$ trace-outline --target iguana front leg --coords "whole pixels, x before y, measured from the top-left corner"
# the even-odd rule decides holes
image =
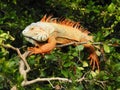
[[[32,54],[42,54],[47,53],[54,49],[56,45],[56,41],[54,36],[52,36],[48,39],[48,43],[41,45],[40,45],[36,47],[31,47],[27,49],[32,52],[30,53]]]

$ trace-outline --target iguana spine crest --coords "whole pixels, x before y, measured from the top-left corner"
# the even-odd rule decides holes
[[[91,33],[80,25],[80,22],[75,22],[71,20],[63,18],[53,18],[52,19],[53,15],[48,15],[50,16],[45,15],[44,16],[40,21],[43,22],[50,22],[51,23],[52,22],[57,24],[66,25],[64,26],[69,26],[76,29],[81,31],[82,32],[86,34],[87,34]]]

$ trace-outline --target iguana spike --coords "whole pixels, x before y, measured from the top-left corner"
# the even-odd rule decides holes
[[[45,22],[47,17],[46,13],[40,21],[42,22]]]
[[[40,21],[42,22],[45,22],[47,17],[47,15],[46,13]]]
[[[46,21],[44,22],[49,22],[52,18],[53,15],[49,15],[46,19]]]

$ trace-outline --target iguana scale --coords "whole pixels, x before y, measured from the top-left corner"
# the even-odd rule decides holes
[[[51,17],[53,16],[48,16],[47,18],[46,14],[41,20],[35,23],[32,23],[25,28],[22,33],[25,36],[26,40],[30,42],[36,46],[34,47],[29,47],[28,50],[31,51],[31,54],[40,54],[47,53],[54,49],[55,48],[57,44],[66,44],[74,41],[77,42],[86,42],[93,41],[93,37],[88,35],[89,33],[89,31],[88,31],[81,27],[81,26],[78,22],[74,22],[70,20],[64,19],[59,19],[61,20],[54,18]],[[92,60],[90,61],[90,65],[92,65],[92,69],[94,70],[96,65],[99,71],[99,62],[97,54],[96,54],[94,46],[90,44],[84,44],[84,46],[88,51],[90,55],[88,59]]]

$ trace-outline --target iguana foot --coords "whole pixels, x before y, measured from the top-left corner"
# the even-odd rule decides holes
[[[100,71],[98,58],[96,54],[97,53],[92,53],[94,54],[89,54],[91,55],[87,58],[90,59],[90,65],[92,66],[92,70],[94,70],[96,65],[97,69],[98,67],[98,71]]]
[[[38,48],[40,47],[28,47],[28,51],[32,52],[30,54],[30,55],[35,54],[39,54],[43,52]]]

